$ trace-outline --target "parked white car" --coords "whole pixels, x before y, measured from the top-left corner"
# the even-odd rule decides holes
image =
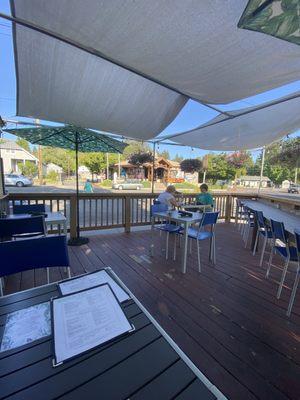
[[[16,187],[32,186],[33,184],[33,182],[31,178],[26,177],[22,175],[14,174],[5,174],[4,177],[4,181],[6,186],[18,186]]]
[[[139,190],[143,188],[143,186],[141,182],[137,179],[129,179],[122,182],[116,183],[113,184],[113,189],[123,190],[124,189],[134,189]]]

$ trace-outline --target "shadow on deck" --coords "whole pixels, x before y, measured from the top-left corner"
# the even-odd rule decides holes
[[[197,273],[197,258],[195,252],[188,256],[187,275],[180,273],[180,249],[177,261],[166,261],[160,249],[160,243],[164,244],[164,237],[155,236],[156,249],[154,258],[149,258],[150,231],[146,230],[132,233],[103,234],[90,237],[90,243],[80,248],[69,248],[72,274],[75,275],[96,270],[105,266],[110,266],[173,339],[207,377],[230,399],[250,399],[283,400],[300,398],[300,293],[295,304],[291,318],[287,318],[285,314],[294,273],[290,271],[280,300],[275,300],[281,268],[272,268],[270,280],[264,280],[265,268],[258,267],[259,255],[253,257],[249,249],[244,249],[242,239],[233,224],[217,224],[217,266],[212,266],[208,261],[208,244],[204,243],[201,250],[202,262],[202,274]],[[45,271],[38,270],[12,276],[7,279],[6,294],[45,283],[46,279]],[[65,277],[63,271],[57,269],[51,271],[51,280],[59,280]]]

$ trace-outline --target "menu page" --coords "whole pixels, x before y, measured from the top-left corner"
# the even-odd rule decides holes
[[[113,339],[134,329],[126,317],[108,283],[100,286],[62,297],[53,299],[53,325],[54,337],[55,363],[58,364],[66,360],[90,349]]]
[[[108,283],[115,294],[119,302],[123,303],[122,302],[127,300],[130,298],[126,292],[115,282],[105,270],[102,270],[92,273],[60,283],[59,286],[62,295],[73,293],[89,288],[97,286],[103,284]]]

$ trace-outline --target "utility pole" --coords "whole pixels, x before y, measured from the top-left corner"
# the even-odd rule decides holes
[[[265,156],[265,149],[266,151],[265,147],[263,147],[262,152],[262,158],[261,165],[260,178],[258,190],[258,195],[259,195],[261,187],[263,175],[264,168]]]
[[[43,183],[43,173],[42,154],[42,150],[41,145],[38,145],[38,171],[39,181],[39,185],[42,185]],[[39,119],[35,119],[36,126],[40,124],[40,120]]]
[[[110,154],[106,153],[106,179],[109,179],[109,155]]]
[[[153,155],[152,172],[152,181],[151,183],[152,193],[154,193],[154,185],[155,185],[154,181],[154,177],[155,163],[156,147],[156,142],[153,142]]]
[[[121,163],[120,165],[121,161],[120,153],[118,153],[118,177],[120,180],[121,172]]]

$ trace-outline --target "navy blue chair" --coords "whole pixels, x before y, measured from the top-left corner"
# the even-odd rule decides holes
[[[278,254],[284,261],[284,265],[280,283],[278,288],[277,295],[277,299],[279,299],[281,294],[282,289],[285,279],[289,263],[292,262],[298,262],[298,258],[297,251],[296,247],[290,246],[288,237],[284,227],[284,223],[276,221],[271,219],[272,242],[271,249],[268,266],[266,273],[266,278],[268,278],[272,264],[273,256],[274,254]]]
[[[161,222],[160,219],[156,225],[154,220],[154,223],[152,226],[153,229],[155,229],[159,230],[161,235],[161,232],[166,232],[166,260],[168,259],[169,239],[169,235],[172,234],[178,234],[182,229],[181,227],[175,224],[173,224],[167,221],[168,222]],[[160,204],[155,204],[151,205],[150,214],[150,215],[152,219],[155,213],[164,212],[168,211],[168,205],[159,203]],[[174,261],[176,258],[176,235],[175,237],[174,246],[173,257]],[[153,256],[153,243],[152,245],[151,253]]]
[[[192,240],[196,240],[197,246],[198,268],[199,272],[201,272],[200,249],[199,242],[208,239],[210,240],[210,247],[209,260],[216,264],[216,256],[215,233],[215,226],[218,220],[219,212],[205,212],[200,223],[199,224],[198,228],[189,228],[188,233],[188,237]],[[208,231],[203,229],[208,226],[211,229]]]
[[[242,227],[242,237],[244,241],[245,247],[246,248],[248,244],[250,234],[250,230],[255,227],[254,216],[254,215],[252,211],[246,206],[244,206],[244,216],[245,222]]]
[[[45,205],[43,204],[38,204],[18,205],[14,204],[13,207],[13,214],[19,214],[38,213],[45,213]]]
[[[298,262],[295,279],[291,294],[289,303],[287,311],[287,316],[290,316],[294,302],[297,290],[299,284],[300,276],[300,230],[295,230],[294,234],[295,236],[298,259]]]
[[[20,238],[44,235],[46,234],[46,228],[45,221],[43,216],[30,216],[32,217],[4,218],[0,219],[0,241],[11,240],[11,238]]]
[[[273,236],[270,227],[265,224],[265,221],[264,216],[262,211],[254,211],[254,214],[257,225],[257,232],[254,246],[253,251],[253,255],[255,255],[258,243],[259,237],[262,236],[263,240],[262,250],[259,265],[262,266],[265,251],[268,240],[270,241],[271,240]]]
[[[55,236],[38,238],[34,238],[0,243],[0,259],[5,261],[0,263],[0,277],[1,277],[28,270],[42,268],[47,268],[47,281],[49,284],[49,267],[64,267],[68,268],[68,276],[70,277],[69,259],[66,241],[66,237],[61,235],[62,236]],[[0,281],[0,293],[3,295],[2,283]]]

